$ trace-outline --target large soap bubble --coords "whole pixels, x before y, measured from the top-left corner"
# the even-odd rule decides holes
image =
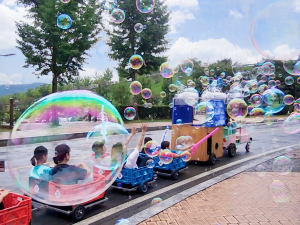
[[[178,150],[187,150],[191,148],[193,144],[193,138],[190,136],[181,136],[177,138],[176,141],[175,149]]]
[[[142,89],[142,84],[138,81],[133,81],[130,85],[130,91],[133,95],[137,95],[141,93]]]
[[[229,116],[233,119],[235,119],[239,116],[246,117],[248,113],[247,106],[246,102],[244,100],[240,99],[234,99],[230,101],[227,106],[227,112]]]
[[[213,105],[209,102],[201,102],[195,107],[194,114],[194,118],[197,122],[194,124],[203,124],[211,120],[214,116],[214,110],[215,112]]]
[[[284,132],[291,134],[295,134],[299,132],[300,132],[300,113],[294,113],[289,116],[289,117],[285,119],[282,125]]]
[[[262,96],[258,94],[253,94],[255,95],[252,95],[249,101],[250,101],[251,105],[255,106],[253,107],[257,107],[261,106],[261,105],[263,102]]]
[[[55,148],[61,144],[65,144],[69,146],[71,150],[68,165],[76,165],[83,163],[87,165],[91,171],[93,166],[90,162],[90,156],[93,153],[91,148],[88,148],[90,154],[84,154],[85,133],[92,128],[90,120],[100,120],[108,124],[105,129],[107,138],[106,145],[110,145],[110,135],[114,135],[114,140],[123,141],[126,136],[122,118],[115,107],[108,101],[102,97],[89,91],[80,90],[55,93],[42,98],[29,107],[20,117],[16,123],[12,131],[8,142],[7,153],[8,166],[11,176],[23,193],[40,202],[52,205],[74,205],[82,203],[92,199],[102,193],[108,188],[110,184],[105,182],[105,177],[99,174],[95,175],[92,183],[84,184],[75,177],[72,181],[73,185],[54,184],[51,177],[52,171],[49,167],[55,154]],[[48,157],[40,158],[33,158],[33,163],[44,163],[44,166],[32,167],[30,160],[34,154],[34,150],[39,146],[43,146],[48,149]],[[70,167],[68,174],[71,176],[77,176],[75,168]],[[115,169],[110,181],[113,181],[118,175],[120,168]],[[119,136],[119,130],[111,132],[111,130],[116,127],[125,132],[123,136]],[[36,169],[42,173],[35,173]],[[84,172],[82,178],[84,178]]]
[[[180,66],[181,66],[182,73],[183,71],[185,74],[189,74],[193,71],[194,65],[194,64],[191,60],[187,59],[185,60],[183,60]]]
[[[155,0],[136,0],[136,6],[138,10],[142,13],[150,13],[155,7]]]
[[[133,54],[129,60],[129,64],[131,65],[131,68],[136,70],[140,69],[143,65],[144,60],[143,60],[142,56],[135,54],[134,56]]]
[[[290,74],[291,75],[296,75],[296,76],[300,75],[300,61],[296,60],[298,61],[288,60],[290,61],[285,61],[283,62],[283,66],[286,72]]]
[[[160,72],[161,76],[165,78],[169,78],[173,77],[174,73],[173,69],[170,67],[168,62],[163,63],[160,67]]]
[[[267,105],[264,109],[266,112],[274,114],[280,112],[285,106],[284,102],[284,98],[285,94],[280,90],[276,88],[271,88],[273,89],[269,89],[262,94],[262,96],[264,101],[268,106]]]
[[[112,18],[113,18],[113,22],[116,24],[121,24],[125,19],[125,13],[122,9],[118,9],[114,8],[111,14]]]
[[[261,10],[253,21],[251,28],[251,36],[253,44],[257,51],[261,54],[266,58],[270,59],[283,60],[291,59],[298,56],[300,52],[300,29],[298,29],[299,19],[298,7],[300,2],[296,1],[276,0],[266,4],[266,7]]]

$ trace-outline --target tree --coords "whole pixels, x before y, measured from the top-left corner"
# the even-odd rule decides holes
[[[119,62],[117,69],[119,76],[129,79],[130,77],[133,82],[136,78],[136,75],[141,75],[150,74],[153,72],[157,71],[160,65],[168,59],[159,55],[166,51],[168,47],[169,41],[166,37],[166,35],[169,31],[169,26],[170,14],[163,0],[159,0],[155,1],[155,7],[152,12],[144,14],[138,11],[137,9],[135,0],[129,1],[118,1],[117,7],[125,11],[126,19],[120,24],[109,23],[113,26],[113,31],[106,29],[108,36],[107,44],[111,51],[107,54],[110,58]],[[138,71],[127,67],[130,57],[135,54],[138,54],[142,56],[144,60],[144,65]],[[134,27],[138,22],[147,27],[141,33],[137,33],[134,28]],[[138,102],[136,96],[134,96],[134,103]]]
[[[102,96],[107,99],[109,99],[110,95],[110,89],[112,84],[113,72],[111,69],[107,68],[106,68],[103,74],[96,73],[94,77],[94,84],[97,84],[98,86],[96,89],[96,93]]]
[[[66,4],[61,1],[45,0],[18,0],[18,2],[28,8],[28,17],[33,20],[33,25],[26,22],[16,23],[17,27],[17,32],[20,38],[17,41],[19,48],[25,57],[25,69],[30,66],[35,67],[35,73],[37,77],[46,76],[52,73],[52,93],[57,92],[57,83],[65,83],[74,79],[79,73],[88,55],[88,50],[98,41],[100,31],[102,6],[96,3],[98,0],[91,0],[87,1],[81,0],[73,0]],[[56,21],[57,17],[63,13],[68,14],[73,20],[72,26],[67,30],[61,29],[57,26]]]
[[[121,78],[120,78],[119,82],[111,86],[111,94],[113,101],[114,105],[117,104],[124,106],[131,104],[130,98],[132,95],[129,90],[129,82],[125,80],[127,79]]]

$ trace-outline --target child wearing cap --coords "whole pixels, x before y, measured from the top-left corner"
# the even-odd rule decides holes
[[[85,180],[90,179],[91,172],[90,170],[85,164],[81,163],[76,166],[74,165],[69,165],[67,164],[70,159],[70,154],[71,150],[69,146],[65,144],[60,144],[62,145],[58,145],[55,149],[55,157],[53,157],[54,163],[57,165],[53,168],[52,173],[52,181],[55,183],[66,185],[70,185],[77,184],[81,181]]]
[[[31,168],[30,172],[29,177],[36,179],[40,179],[46,181],[47,181],[51,180],[52,168],[49,167],[44,165],[45,162],[46,164],[48,157],[48,149],[43,146],[38,146],[34,151],[34,155],[30,160],[33,167]]]

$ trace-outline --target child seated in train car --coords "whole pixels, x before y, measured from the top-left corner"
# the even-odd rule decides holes
[[[60,144],[62,145],[58,145],[55,149],[55,157],[53,157],[53,160],[56,165],[53,169],[52,172],[52,182],[59,184],[66,185],[81,184],[88,183],[92,182],[93,178],[93,177],[89,168],[83,163],[78,164],[77,166],[73,165],[69,165],[68,163],[71,158],[70,154],[71,150],[69,146],[65,144]]]
[[[0,210],[3,210],[5,208],[3,203],[3,199],[12,191],[8,190],[0,189]]]
[[[137,163],[138,167],[143,167],[147,165],[147,161],[153,158],[149,157],[151,156],[142,156],[140,154],[137,160]],[[144,146],[147,142],[152,141],[152,138],[150,137],[145,137],[144,140]],[[146,147],[143,147],[140,153],[144,154],[146,155],[145,148]]]
[[[110,166],[111,161],[111,157],[109,153],[106,152],[107,150],[105,145],[105,141],[100,141],[102,142],[97,141],[95,142],[94,142],[92,146],[92,150],[94,153],[92,156],[92,158],[95,163],[95,165],[97,165],[101,166],[106,167]]]
[[[44,165],[47,161],[48,157],[48,149],[43,146],[38,146],[34,151],[34,155],[30,160],[33,167],[31,169],[29,175],[30,178],[37,179],[45,181],[47,181],[51,180],[52,168],[49,167]]]
[[[161,150],[165,150],[166,149],[170,150],[170,142],[168,141],[163,141],[161,144]],[[180,158],[181,156],[182,155],[172,152],[173,159],[174,158]]]

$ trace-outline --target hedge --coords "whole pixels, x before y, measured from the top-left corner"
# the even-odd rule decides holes
[[[153,118],[160,119],[170,119],[172,110],[167,106],[154,106],[151,108],[145,108],[142,106],[138,106],[138,113],[139,119],[144,119],[149,118],[149,115],[153,116],[151,117],[156,116]],[[128,106],[116,106],[117,109],[122,117],[124,118],[124,111]]]

